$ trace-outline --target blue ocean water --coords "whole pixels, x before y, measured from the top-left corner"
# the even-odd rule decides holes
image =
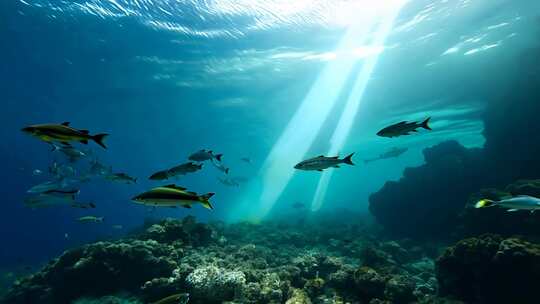
[[[0,2],[0,46],[1,146],[3,169],[0,173],[2,199],[0,269],[43,263],[68,248],[91,241],[121,236],[150,219],[194,215],[200,220],[260,220],[274,214],[294,215],[293,203],[300,202],[323,213],[342,208],[368,214],[368,198],[389,180],[399,180],[405,168],[423,164],[422,150],[446,140],[456,140],[467,148],[484,147],[484,112],[493,98],[511,91],[509,80],[522,72],[517,61],[525,50],[538,46],[540,4],[533,0],[388,1],[383,4],[372,1],[259,1],[73,0],[7,0]],[[109,134],[106,151],[92,142],[87,147],[101,163],[138,178],[138,184],[128,185],[97,178],[80,185],[80,201],[95,202],[97,209],[50,208],[32,210],[22,204],[30,187],[48,180],[47,167],[62,155],[50,151],[50,146],[20,131],[24,126],[41,123],[61,123],[67,121],[76,128]],[[203,148],[224,154],[223,163],[231,169],[230,176],[246,179],[236,188],[219,183],[222,173],[207,162],[202,171],[170,181],[200,193],[214,192],[212,212],[197,206],[192,209],[148,208],[129,201],[135,195],[161,183],[147,180],[152,173],[185,162],[189,154]],[[344,165],[334,170],[327,187],[320,186],[321,173],[297,171],[291,166],[306,158],[334,153],[343,156],[354,152],[355,167]],[[433,132],[423,130],[416,135],[391,139],[375,136],[381,128],[402,120],[419,121],[431,116]],[[401,157],[363,164],[394,147],[405,147],[409,150]],[[80,224],[76,219],[89,214],[106,218],[102,224]],[[83,172],[89,161],[84,159],[74,166]],[[36,168],[45,173],[34,177]]]

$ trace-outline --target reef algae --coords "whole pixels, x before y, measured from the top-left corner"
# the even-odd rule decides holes
[[[540,245],[517,238],[506,238],[496,235],[484,235],[479,237],[462,240],[453,246],[449,247],[437,261],[437,278],[439,282],[439,290],[441,295],[448,296],[470,303],[538,303],[537,292],[537,286],[540,279]]]

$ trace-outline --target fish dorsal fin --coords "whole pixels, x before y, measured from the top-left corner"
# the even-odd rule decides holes
[[[325,158],[325,156],[324,155],[320,155],[315,158]]]
[[[396,124],[399,125],[407,124],[407,121],[403,121],[398,123]]]
[[[67,126],[71,125],[70,124],[70,122],[64,122],[60,125]]]
[[[187,189],[183,187],[177,186],[174,184],[169,184],[171,185],[166,185],[162,187],[167,188],[178,190],[184,191],[187,190]]]
[[[78,130],[82,133],[85,134],[89,134],[89,130]]]
[[[187,191],[187,193],[192,195],[197,196],[198,194],[194,192],[190,191]]]

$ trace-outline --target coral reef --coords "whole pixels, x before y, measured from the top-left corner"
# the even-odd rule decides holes
[[[319,223],[298,227],[278,222],[267,222],[257,225],[243,223],[227,225],[221,223],[201,224],[190,218],[182,220],[167,220],[149,225],[145,230],[126,239],[91,244],[67,251],[38,272],[21,280],[9,290],[2,303],[60,303],[118,302],[149,303],[177,293],[189,292],[191,303],[341,303],[408,303],[434,297],[437,290],[431,250],[409,240],[391,241],[379,241],[367,234],[358,234],[358,227],[337,222],[322,229]],[[120,292],[126,296],[117,297]]]
[[[440,294],[444,296],[449,296],[470,303],[538,303],[536,287],[540,279],[540,245],[516,238],[505,238],[495,235],[484,235],[479,237],[466,239],[459,242],[446,250],[436,263],[437,278],[439,282]]]

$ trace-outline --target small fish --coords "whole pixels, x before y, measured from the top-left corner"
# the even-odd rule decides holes
[[[52,162],[54,163],[49,167],[49,173],[55,177],[59,179],[61,179],[69,177],[74,177],[76,174],[76,170],[72,167],[64,164],[60,164],[56,162]]]
[[[392,158],[396,158],[408,151],[408,148],[398,148],[396,147],[382,154],[378,157],[373,159],[366,160],[364,161],[366,164],[372,162],[380,160],[388,159]]]
[[[152,304],[187,304],[189,301],[189,294],[187,293],[180,293],[182,294],[178,294],[172,295],[158,301],[151,303]]]
[[[238,187],[239,185],[239,183],[232,179],[227,177],[218,177],[219,182],[227,186],[234,187]]]
[[[96,159],[92,161],[90,169],[90,173],[93,175],[101,176],[102,175],[107,175],[112,174],[112,167],[110,166],[106,166],[101,163]]]
[[[70,142],[79,142],[87,145],[89,140],[93,140],[97,144],[106,149],[106,147],[103,142],[105,138],[109,134],[104,134],[90,135],[88,130],[80,130],[70,127],[70,122],[65,122],[61,124],[47,124],[33,125],[23,128],[22,131],[33,136],[38,138],[43,141],[50,143],[55,142],[59,142],[65,145],[70,145]]]
[[[322,155],[317,157],[306,160],[299,163],[293,167],[296,169],[310,171],[316,170],[318,171],[322,171],[325,169],[333,167],[334,168],[339,168],[339,164],[343,164],[342,163],[350,165],[355,165],[352,161],[352,156],[355,154],[353,153],[340,160],[338,156],[332,157],[326,157]]]
[[[63,186],[61,182],[55,181],[49,181],[31,187],[27,192],[30,193],[43,193],[45,192],[63,188]]]
[[[94,203],[90,202],[89,203],[73,202],[70,206],[74,208],[87,209],[92,209],[96,208],[96,205]]]
[[[188,159],[192,161],[203,162],[203,161],[212,160],[216,159],[217,161],[221,161],[223,154],[219,154],[215,155],[214,156],[213,151],[209,150],[202,149],[190,155]]]
[[[43,174],[43,171],[39,170],[40,169],[35,169],[34,171],[33,169],[32,175],[35,176],[39,176]]]
[[[246,162],[244,163],[252,164],[252,160],[251,159],[247,157],[243,157],[242,159],[241,157],[241,161]]]
[[[124,229],[123,228],[123,226],[121,225],[112,225],[112,228],[118,230]]]
[[[53,143],[52,144],[52,152],[57,151],[61,152],[67,157],[70,162],[75,162],[82,158],[87,156],[87,154],[71,146],[59,146]]]
[[[105,176],[105,179],[112,181],[119,182],[121,182],[129,184],[133,184],[137,183],[137,178],[134,178],[124,173],[115,173]]]
[[[164,171],[159,171],[153,174],[148,178],[151,180],[167,180],[169,178],[168,171],[169,170],[162,170]]]
[[[181,175],[185,175],[189,173],[193,173],[198,171],[202,169],[203,165],[201,164],[197,164],[192,162],[188,162],[174,167],[166,171],[169,178]]]
[[[212,164],[219,170],[225,174],[228,174],[230,170],[231,169],[224,166],[226,165],[224,165],[220,162],[216,162],[212,161]]]
[[[65,206],[69,206],[74,203],[73,197],[54,196],[52,195],[40,194],[36,196],[24,199],[24,206],[31,208],[44,208],[54,206],[59,206],[63,205]]]
[[[77,221],[84,223],[99,223],[103,222],[104,218],[104,217],[89,216],[85,216],[77,219]]]
[[[429,124],[431,117],[429,117],[422,122],[411,122],[403,121],[387,127],[379,131],[376,135],[383,137],[389,137],[389,138],[402,136],[409,135],[413,132],[418,132],[418,128],[423,128],[427,130],[432,130]]]
[[[208,209],[214,209],[210,203],[209,200],[215,193],[208,193],[204,195],[199,195],[196,193],[188,191],[186,188],[180,187],[173,184],[152,189],[136,196],[132,200],[137,203],[149,206],[178,207],[191,208],[193,204],[199,204]]]
[[[298,202],[297,202],[291,206],[294,208],[297,209],[304,209],[306,207],[304,203]]]
[[[481,200],[475,204],[475,208],[483,208],[495,206],[506,208],[508,212],[512,212],[522,210],[528,210],[533,214],[536,210],[540,210],[540,199],[535,197],[524,195],[521,195],[514,197],[497,201],[486,199]]]
[[[55,196],[65,197],[69,197],[73,198],[80,193],[80,190],[78,189],[65,189],[67,190],[59,189],[52,189],[41,193]]]

